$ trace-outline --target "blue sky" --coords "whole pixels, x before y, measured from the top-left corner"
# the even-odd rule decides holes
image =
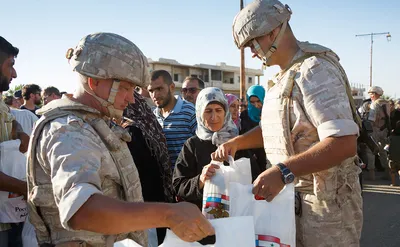
[[[239,0],[127,0],[49,1],[51,0],[9,1],[2,0],[2,25],[0,34],[21,50],[16,62],[18,78],[14,80],[11,86],[18,84],[36,83],[43,87],[53,85],[64,91],[72,92],[77,80],[65,57],[66,49],[75,46],[82,37],[90,33],[102,31],[118,33],[133,41],[146,55],[154,60],[161,57],[175,59],[181,63],[188,64],[225,62],[230,65],[240,66],[240,55],[232,40],[232,22],[239,9]],[[399,77],[400,39],[400,18],[398,14],[400,7],[400,1],[392,0],[337,0],[333,1],[313,0],[288,0],[283,2],[292,7],[293,13],[290,23],[295,34],[299,40],[322,44],[332,49],[338,54],[351,82],[369,85],[370,37],[356,38],[356,34],[376,32],[390,32],[393,40],[387,43],[385,35],[374,38],[373,79],[374,85],[380,85],[387,95],[400,97]],[[250,52],[246,50],[246,66],[252,68],[261,68],[260,60],[251,58]],[[265,70],[264,82],[279,70],[275,66]],[[252,1],[245,0],[245,4]]]

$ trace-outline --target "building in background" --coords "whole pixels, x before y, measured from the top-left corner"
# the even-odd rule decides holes
[[[240,88],[240,67],[227,65],[224,63],[218,63],[215,65],[204,64],[188,65],[182,64],[172,59],[160,58],[157,62],[149,58],[148,60],[152,70],[165,70],[170,73],[176,86],[175,94],[180,94],[184,78],[188,76],[194,76],[198,77],[204,81],[206,87],[217,87],[222,89],[226,93],[230,93],[239,96]],[[255,84],[260,84],[260,76],[263,76],[263,70],[259,69],[246,69],[246,89]]]
[[[366,86],[361,84],[351,83],[352,95],[354,99],[356,106],[359,107],[361,106],[364,99],[366,99],[365,94],[366,96]]]

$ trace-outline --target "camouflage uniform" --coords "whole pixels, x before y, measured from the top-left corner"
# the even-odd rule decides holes
[[[354,104],[348,97],[350,89],[346,75],[340,64],[337,55],[327,48],[313,44],[298,42],[300,49],[294,57],[290,66],[278,74],[268,83],[269,87],[264,102],[260,125],[262,129],[265,150],[268,160],[273,164],[285,161],[289,157],[306,151],[314,145],[328,137],[338,137],[350,135],[358,135],[359,129],[354,120],[356,115]],[[296,190],[299,194],[301,199],[300,207],[302,212],[296,218],[297,246],[317,247],[326,246],[359,246],[363,217],[361,191],[358,175],[361,171],[359,167],[354,164],[355,157],[351,157],[327,170],[296,178]],[[257,0],[247,6],[236,16],[234,24],[234,35],[236,44],[240,47],[244,46],[248,42],[252,42],[257,51],[255,39],[268,33],[281,24],[283,28],[288,19],[287,14],[291,12],[288,6],[284,6],[278,0]],[[274,51],[279,43],[275,41],[269,52]]]
[[[130,202],[143,202],[138,172],[126,143],[130,138],[129,133],[119,126],[111,123],[108,117],[103,117],[97,110],[66,98],[56,101],[52,101],[40,110],[42,117],[36,124],[30,141],[28,163],[28,188],[29,198],[28,203],[30,220],[36,231],[39,244],[54,244],[58,246],[113,246],[114,242],[128,237],[147,247],[147,237],[145,232],[141,231],[113,236],[84,231],[73,231],[68,224],[69,220],[92,195],[99,194]],[[79,44],[76,49],[68,51],[67,58],[71,59],[75,71],[92,78],[105,79],[109,78],[114,80],[108,101],[102,100],[103,105],[117,117],[119,112],[111,106],[118,90],[119,79],[143,86],[148,77],[147,62],[145,57],[133,43],[118,35],[106,33],[100,33],[86,36]],[[86,90],[87,85],[83,85],[87,93],[94,94],[91,90]]]
[[[369,147],[364,143],[360,143],[360,153],[361,151],[363,157],[367,159],[367,160],[363,161],[367,164],[367,169],[371,171],[374,171],[375,169],[375,156]],[[368,116],[370,111],[371,103],[371,101],[367,101],[363,103],[363,104],[358,110],[363,120],[368,120]],[[372,177],[370,178],[374,179],[375,175],[371,175]],[[373,135],[374,139],[376,138]]]
[[[385,100],[379,99],[372,102],[368,115],[368,120],[372,122],[373,128],[373,134],[372,134],[375,139],[379,144],[379,156],[380,162],[383,168],[388,169],[388,163],[387,152],[383,149],[388,142],[388,130],[385,126],[385,116],[386,116],[384,112],[383,105],[386,105],[387,114],[390,116],[389,110],[389,106]],[[373,166],[371,169],[375,168],[375,162],[373,162]]]

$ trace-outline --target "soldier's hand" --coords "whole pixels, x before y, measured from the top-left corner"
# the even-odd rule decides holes
[[[172,211],[168,213],[166,220],[168,226],[178,237],[187,242],[192,242],[200,240],[206,237],[215,233],[213,228],[209,222],[201,213],[197,206],[191,203],[185,202],[180,202],[182,203],[171,204]]]
[[[261,173],[253,183],[253,191],[252,189],[253,194],[259,197],[261,197],[270,202],[274,199],[275,196],[279,194],[282,189],[283,189],[284,185],[282,178],[281,172],[277,166],[274,166]]]
[[[202,189],[204,187],[205,181],[209,179],[216,174],[216,169],[219,169],[219,166],[214,164],[209,164],[205,166],[204,166],[202,170],[202,172],[200,176],[199,183],[200,189]]]
[[[219,161],[227,161],[229,155],[233,157],[235,157],[235,155],[238,149],[238,147],[235,141],[233,140],[231,140],[219,146],[218,147],[216,151],[211,154],[211,156],[212,160]]]

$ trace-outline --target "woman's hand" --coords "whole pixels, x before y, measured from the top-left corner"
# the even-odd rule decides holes
[[[199,183],[200,189],[202,189],[204,187],[205,181],[209,179],[216,174],[216,169],[219,169],[219,165],[211,164],[207,164],[209,165],[204,166],[202,172],[200,176]]]

